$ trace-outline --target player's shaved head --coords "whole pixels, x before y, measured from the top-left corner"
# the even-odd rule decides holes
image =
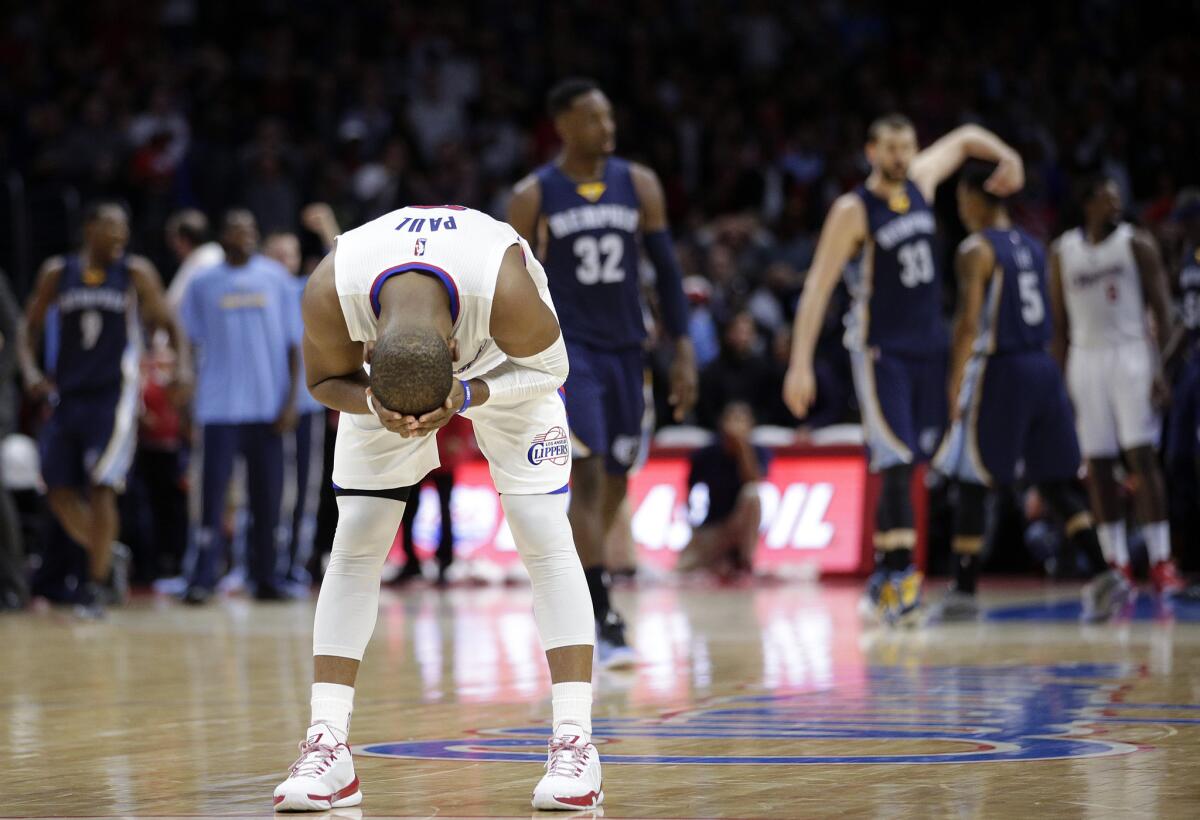
[[[408,415],[418,416],[436,409],[442,405],[450,394],[453,383],[451,351],[446,341],[435,329],[417,327],[382,333],[377,340],[371,359],[370,388],[377,401],[391,411]]]
[[[551,117],[555,118],[569,110],[580,97],[591,92],[600,90],[598,84],[591,79],[580,77],[571,77],[561,81],[551,88],[547,95],[547,110]]]

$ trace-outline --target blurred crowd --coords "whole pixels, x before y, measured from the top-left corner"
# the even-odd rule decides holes
[[[83,203],[109,197],[129,204],[132,249],[154,261],[175,294],[181,293],[190,255],[216,237],[183,211],[215,221],[233,204],[248,207],[263,235],[290,236],[278,250],[301,271],[324,251],[328,224],[353,225],[405,203],[459,203],[503,215],[512,183],[555,152],[555,136],[541,99],[552,82],[570,74],[595,76],[615,105],[619,153],[652,166],[663,180],[692,312],[690,326],[701,369],[701,400],[692,421],[714,430],[730,402],[746,401],[757,424],[796,426],[779,399],[796,303],[828,203],[864,177],[864,128],[881,111],[904,110],[927,141],[965,120],[982,122],[1019,150],[1026,162],[1027,186],[1012,209],[1019,222],[1042,238],[1054,237],[1073,217],[1073,179],[1100,169],[1118,182],[1133,218],[1157,232],[1171,261],[1180,242],[1171,217],[1180,189],[1200,182],[1200,97],[1195,4],[1172,0],[1146,7],[1114,0],[974,8],[843,0],[810,3],[649,0],[604,3],[483,0],[434,4],[316,0],[101,0],[87,4],[48,0],[34,4],[5,4],[0,39],[0,174],[0,261],[17,302],[25,300],[40,260],[77,244]],[[841,338],[844,291],[830,310],[818,354],[819,403],[807,424],[813,428],[855,419],[857,413]],[[950,195],[937,199],[946,258],[961,234]],[[15,396],[0,392],[0,426],[13,411]],[[304,205],[329,203],[319,216]]]

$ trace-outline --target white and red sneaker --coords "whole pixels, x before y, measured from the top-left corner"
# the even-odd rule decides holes
[[[345,733],[320,722],[310,727],[307,737],[300,745],[300,756],[290,769],[288,778],[274,790],[274,810],[279,811],[327,811],[332,808],[356,806],[362,801],[360,782],[354,771],[351,750],[347,743]]]
[[[604,799],[601,770],[598,752],[586,734],[578,727],[564,723],[549,743],[546,773],[536,787],[532,799],[532,807],[542,810],[577,810],[593,808],[600,805]]]
[[[1179,594],[1184,590],[1186,585],[1181,577],[1173,560],[1169,559],[1155,563],[1151,568],[1150,575],[1154,590],[1160,595],[1170,596]]]

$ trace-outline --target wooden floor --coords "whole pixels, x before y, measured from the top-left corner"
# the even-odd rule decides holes
[[[1078,624],[1073,587],[991,587],[988,620],[977,625],[894,632],[862,629],[855,612],[857,586],[665,587],[618,593],[643,662],[634,673],[599,675],[596,729],[605,768],[606,806],[574,817],[643,818],[956,817],[1200,817],[1200,619],[1157,611],[1147,599],[1132,619],[1098,628]],[[55,610],[0,617],[0,741],[0,817],[271,817],[271,792],[292,760],[307,719],[312,601],[268,606],[232,598],[200,611],[147,597],[101,623],[84,623]],[[549,681],[533,627],[527,588],[389,591],[363,668],[352,732],[365,799],[361,807],[319,817],[527,817],[547,734]]]

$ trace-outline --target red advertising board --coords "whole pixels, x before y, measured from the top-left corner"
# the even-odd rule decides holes
[[[852,449],[777,452],[759,489],[763,515],[755,567],[769,571],[808,566],[823,574],[855,573],[862,568],[866,482],[864,455]],[[687,456],[668,452],[655,454],[629,482],[633,534],[641,564],[669,571],[691,536]],[[457,558],[487,562],[503,572],[519,559],[484,461],[470,461],[459,468],[452,504]],[[418,550],[427,554],[434,549],[440,524],[438,506],[432,487],[425,487],[415,527]]]

